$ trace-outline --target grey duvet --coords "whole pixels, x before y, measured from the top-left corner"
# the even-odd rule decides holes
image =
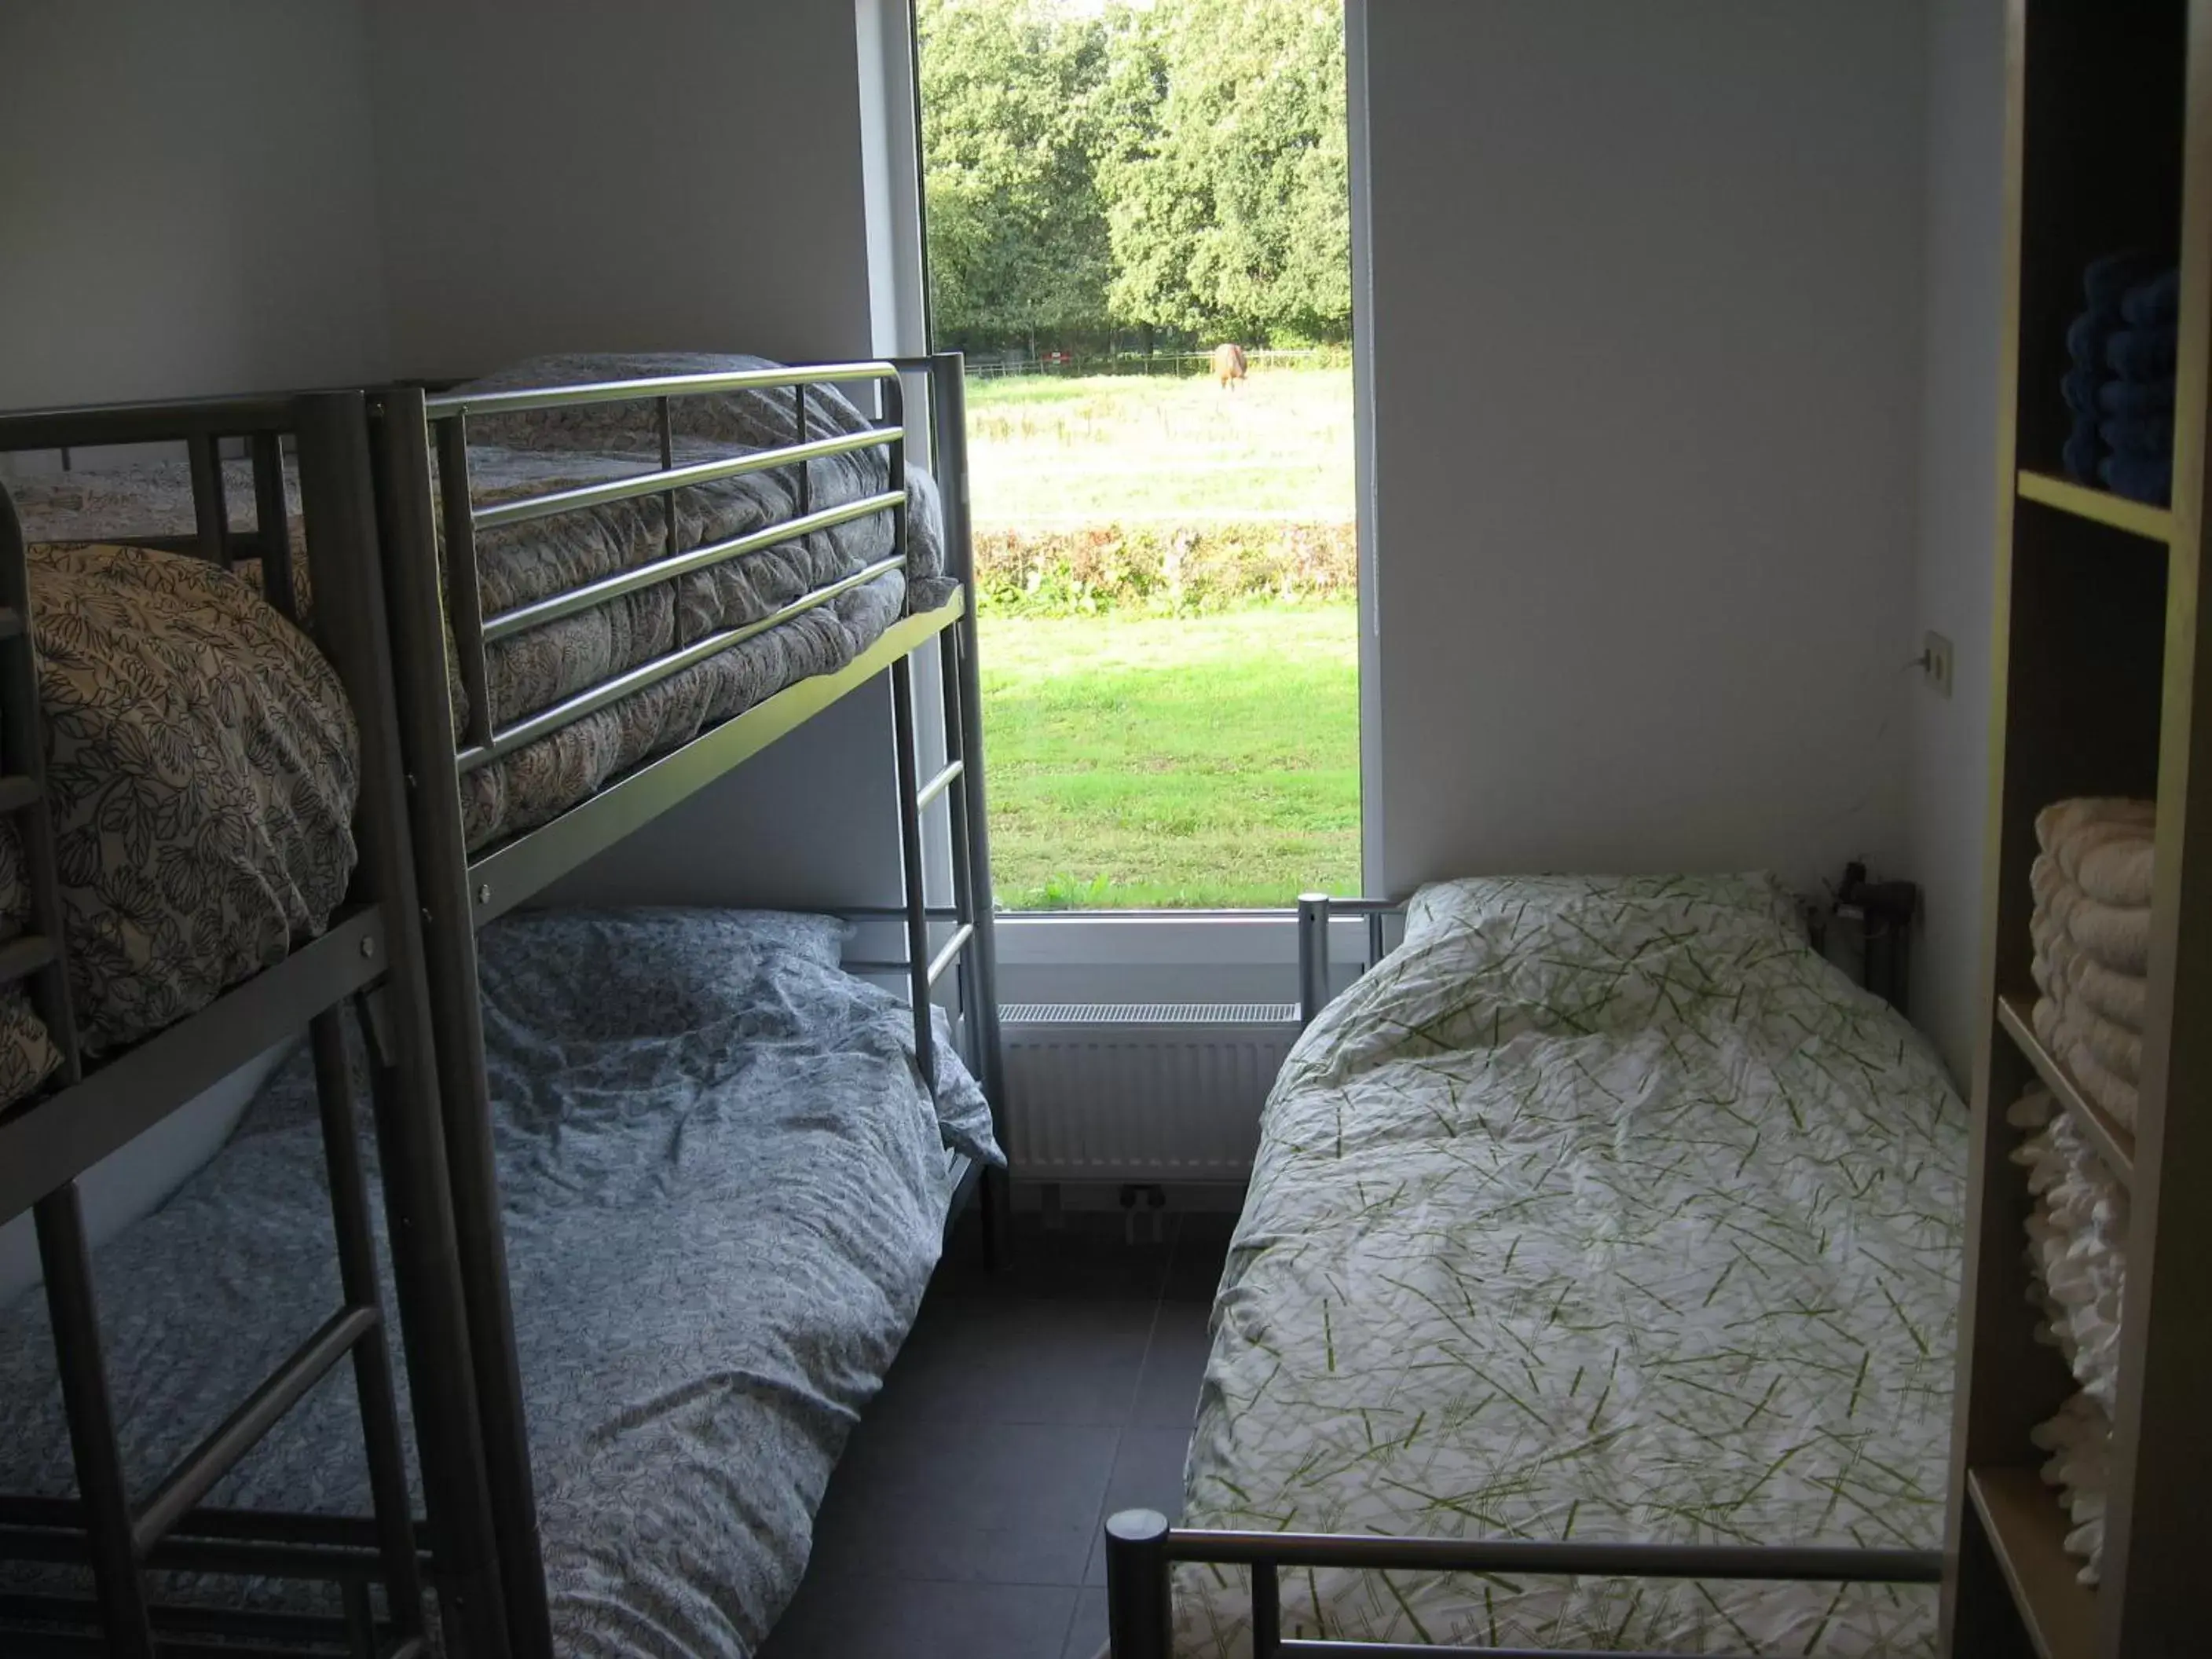
[[[837,967],[842,925],[822,918],[704,911],[523,914],[484,932],[483,997],[517,1328],[558,1651],[611,1659],[750,1654],[797,1585],[830,1470],[908,1330],[941,1246],[946,1144],[989,1146],[988,1111],[967,1073],[948,1055],[935,1101],[918,1078],[903,1005]],[[303,1057],[279,1073],[225,1151],[161,1210],[99,1253],[111,1365],[133,1480],[141,1492],[338,1302],[312,1088]],[[349,1385],[340,1372],[251,1456],[211,1501],[359,1513],[367,1501]],[[41,1297],[35,1292],[0,1313],[0,1489],[66,1493],[71,1480]]]

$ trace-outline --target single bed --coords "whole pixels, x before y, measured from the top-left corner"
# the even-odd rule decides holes
[[[919,1079],[904,1006],[837,967],[844,925],[829,918],[713,911],[520,914],[482,933],[484,1012],[520,1349],[557,1650],[565,1656],[743,1656],[753,1650],[797,1583],[830,1468],[901,1343],[939,1251],[946,1216],[948,1146],[996,1159],[982,1097],[947,1045],[934,1097]],[[295,1063],[271,1083],[227,1149],[165,1207],[99,1254],[112,1304],[112,1360],[133,1468],[160,1466],[191,1432],[184,1403],[228,1393],[298,1334],[272,1328],[269,1310],[313,1307],[331,1289],[316,1107],[306,1067]],[[214,1497],[217,1502],[347,1513],[367,1497],[343,1392],[324,1389],[274,1432]],[[0,1486],[66,1492],[70,1475],[39,1306],[33,1297],[0,1313]]]
[[[1425,888],[1410,906],[1405,941],[1307,1030],[1266,1106],[1261,1149],[1216,1304],[1182,1528],[1478,1538],[1936,1549],[1942,1535],[1967,1117],[1938,1063],[1903,1019],[1811,951],[1789,895],[1764,878],[1477,879]],[[1508,1647],[1900,1656],[1935,1651],[1932,1587],[1561,1578],[1296,1569],[1280,1573],[1282,1636]],[[1252,1651],[1245,1571],[1191,1562],[1174,1570],[1174,1651],[1187,1659],[1227,1659]]]

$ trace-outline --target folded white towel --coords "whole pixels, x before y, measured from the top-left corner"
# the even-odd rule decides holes
[[[2083,958],[2077,954],[2066,964],[2066,985],[2070,994],[2089,1011],[2129,1030],[2140,1034],[2146,1024],[2148,986],[2145,977],[2120,973],[2098,962]]]
[[[2070,1029],[2076,1042],[2084,1046],[2107,1071],[2130,1085],[2140,1085],[2143,1042],[2140,1035],[2102,1016],[2083,1000],[2069,983],[2058,1000],[2063,1023]]]
[[[2104,1065],[2083,1042],[2077,1039],[2067,1042],[2061,1057],[2068,1071],[2085,1095],[2132,1133],[2136,1127],[2139,1095],[2136,1085],[2118,1076]],[[2066,1035],[2072,1036],[2070,1028],[2066,1028]]]
[[[2045,853],[2054,851],[2061,842],[2087,824],[2113,823],[2147,827],[2155,823],[2155,802],[2126,798],[2073,798],[2051,804],[2039,811],[2035,823],[2039,844]]]
[[[2148,908],[2124,908],[2103,903],[2077,891],[2066,914],[2065,924],[2069,936],[2085,956],[2117,972],[2139,977],[2147,975],[2151,915]]]
[[[2152,902],[2154,843],[2148,826],[2106,821],[2083,826],[2059,843],[2056,855],[2062,872],[2085,895],[2101,902],[2125,908],[2146,908]]]

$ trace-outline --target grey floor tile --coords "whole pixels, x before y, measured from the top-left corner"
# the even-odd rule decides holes
[[[1109,1632],[1106,1595],[1103,1588],[1086,1588],[1079,1593],[1062,1653],[1062,1659],[1096,1659],[1107,1644]]]
[[[833,1581],[810,1579],[761,1650],[760,1659],[1053,1659],[1063,1651],[1079,1593],[1064,1588],[878,1579]]]
[[[1161,1236],[1152,1237],[1150,1219],[1140,1215],[1133,1243],[1121,1212],[1082,1211],[1065,1213],[1057,1226],[1047,1226],[1043,1218],[1031,1212],[1012,1218],[1003,1259],[994,1272],[979,1272],[980,1252],[962,1252],[949,1275],[941,1269],[939,1278],[949,1294],[998,1297],[1017,1294],[1057,1299],[1154,1299],[1164,1289],[1176,1251],[1181,1217],[1170,1213],[1161,1218]]]
[[[1211,1303],[1218,1289],[1231,1237],[1238,1217],[1224,1212],[1193,1212],[1182,1216],[1176,1248],[1162,1293],[1172,1300]]]
[[[1104,1585],[1103,1522],[1107,1516],[1127,1509],[1150,1509],[1162,1513],[1172,1525],[1181,1518],[1184,1466],[1191,1435],[1187,1428],[1124,1430],[1118,1447],[1085,1576],[1086,1586]]]
[[[1130,1419],[1131,1423],[1146,1427],[1188,1427],[1194,1422],[1202,1379],[1211,1345],[1209,1329],[1210,1305],[1203,1303],[1163,1302],[1155,1320]]]
[[[924,1425],[902,1424],[888,1430],[865,1421],[836,1472],[817,1521],[810,1578],[921,1578],[975,1583],[1075,1586],[1082,1580],[1113,1468],[1120,1431],[1105,1426],[963,1425],[924,1433]]]
[[[1146,1300],[1038,1300],[1018,1297],[931,1297],[869,1413],[871,1419],[903,1418],[941,1424],[1121,1425],[1130,1415],[1151,1335],[1156,1304]]]

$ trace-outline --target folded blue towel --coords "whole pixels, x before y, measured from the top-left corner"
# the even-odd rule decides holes
[[[2174,324],[2179,317],[2179,269],[2169,266],[2162,274],[2130,289],[2120,302],[2123,317],[2130,325],[2139,326]]]
[[[2065,473],[2076,482],[2093,486],[2099,481],[2099,461],[2104,452],[2097,422],[2085,415],[2076,418],[2062,450],[2062,462]]]
[[[2164,262],[2148,253],[2131,249],[2109,254],[2092,261],[2084,270],[2083,291],[2092,308],[2106,307],[2118,308],[2127,291],[2158,274]]]
[[[2171,481],[2170,459],[2117,454],[2106,458],[2100,471],[2103,482],[2114,494],[2160,507],[2167,503]]]
[[[2117,307],[2093,307],[2078,315],[2069,326],[2066,341],[2069,356],[2076,366],[2101,369],[2105,366],[2106,345],[2111,336],[2124,326]]]
[[[2106,340],[2106,360],[2110,368],[2126,380],[2146,382],[2168,381],[2175,378],[2178,354],[2178,327],[2170,325],[2118,330]]]
[[[2099,434],[2106,447],[2118,454],[2170,459],[2173,449],[2173,421],[2171,414],[2110,417],[2099,423]]]
[[[2062,393],[2068,408],[2077,416],[2100,414],[2101,392],[2109,377],[2099,368],[2077,363],[2062,378]]]
[[[2112,378],[2104,380],[2097,388],[2098,410],[2106,416],[2130,416],[2170,414],[2175,404],[2175,382],[2171,379],[2152,381],[2136,381]]]

